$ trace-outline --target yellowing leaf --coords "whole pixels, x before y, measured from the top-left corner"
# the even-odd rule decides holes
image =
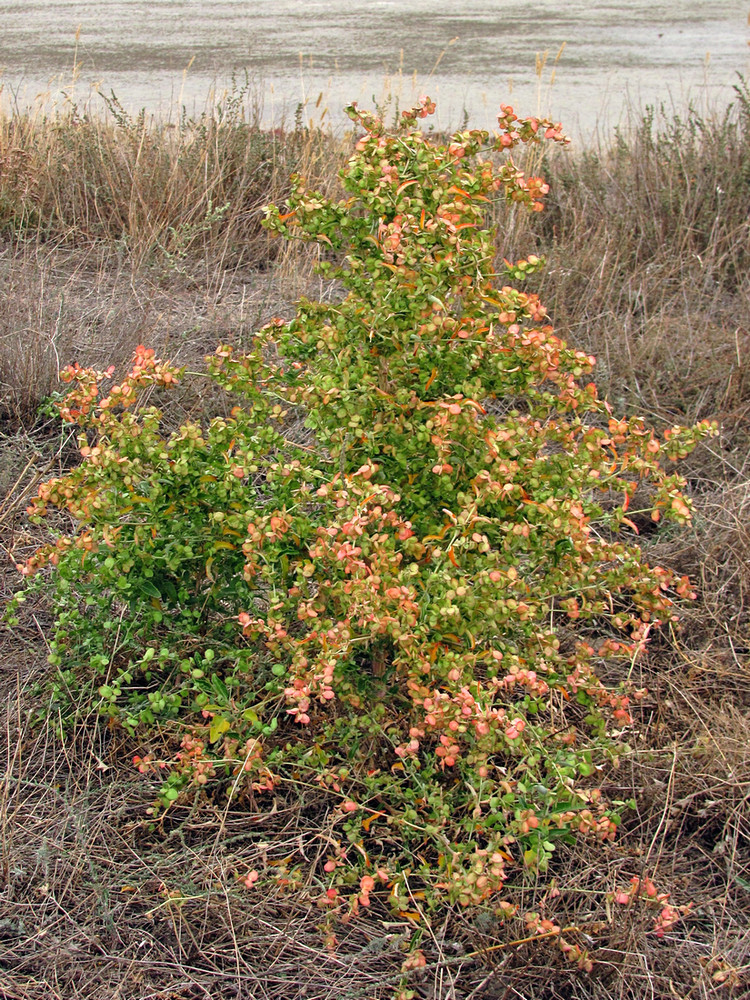
[[[222,716],[216,715],[212,720],[209,731],[209,740],[211,744],[215,743],[220,739],[222,735],[230,729],[230,722]]]

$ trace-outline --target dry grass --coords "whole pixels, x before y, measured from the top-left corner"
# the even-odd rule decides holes
[[[532,884],[509,887],[514,897],[577,930],[597,963],[590,977],[566,968],[553,947],[514,945],[492,914],[445,910],[422,931],[428,966],[408,980],[420,1000],[677,997],[686,1000],[747,996],[750,988],[750,282],[748,103],[743,97],[727,117],[643,124],[605,150],[571,154],[546,166],[553,185],[548,213],[533,222],[505,216],[500,245],[507,256],[543,248],[550,263],[539,288],[561,334],[599,357],[599,382],[617,409],[644,412],[657,426],[708,417],[718,420],[722,431],[685,464],[697,514],[690,531],[654,531],[642,539],[650,557],[691,574],[701,591],[677,630],[656,640],[638,670],[650,693],[631,739],[634,752],[605,778],[610,797],[636,800],[615,846],[570,848],[554,860],[559,897],[546,897]],[[279,794],[273,811],[248,803],[173,809],[168,824],[153,829],[145,812],[155,790],[133,773],[123,736],[84,717],[66,744],[29,725],[43,678],[48,608],[26,605],[19,628],[1,633],[6,765],[0,783],[0,996],[21,1000],[135,1000],[387,998],[393,996],[408,942],[419,929],[375,904],[366,916],[336,928],[337,950],[326,949],[312,870],[330,828],[324,800],[314,789]],[[316,296],[308,262],[294,251],[268,268],[269,254],[256,239],[256,206],[284,191],[278,179],[303,146],[314,176],[329,183],[334,171],[319,138],[298,135],[251,191],[247,152],[216,123],[155,133],[145,121],[0,124],[0,158],[17,146],[27,151],[0,178],[0,224],[7,235],[0,260],[7,296],[0,322],[0,377],[3,409],[0,439],[0,542],[17,553],[35,543],[22,514],[35,475],[70,461],[70,447],[37,407],[55,389],[58,365],[74,359],[99,365],[124,361],[139,341],[189,363],[224,338],[241,342],[305,290]],[[696,903],[692,915],[660,941],[649,932],[650,916],[637,907],[605,909],[605,891],[646,871],[671,892],[675,904]],[[301,875],[294,894],[244,889],[239,878],[251,868],[278,870],[280,862]],[[238,184],[237,163],[246,194],[218,221],[178,248],[173,235],[205,219],[209,196],[220,206]],[[175,400],[175,421],[211,402],[184,394]],[[0,595],[6,600],[18,582],[8,561],[0,579]],[[49,164],[41,174],[23,173],[33,156]],[[61,167],[66,157],[79,166],[69,177]],[[8,205],[13,184],[26,198]]]
[[[25,733],[23,714],[34,694],[21,688],[13,699],[6,737],[9,764],[1,790],[4,913],[0,923],[4,996],[22,998],[180,998],[232,996],[259,998],[390,998],[415,927],[376,904],[366,916],[336,927],[337,950],[325,948],[321,912],[313,901],[323,889],[308,875],[330,831],[324,798],[315,789],[278,798],[275,811],[207,806],[193,815],[188,807],[175,809],[168,826],[152,831],[144,814],[154,792],[122,764],[127,751],[115,735],[85,720],[63,749],[50,735]],[[712,974],[724,970],[741,985],[748,952],[746,869],[740,843],[747,836],[745,800],[750,786],[747,721],[736,714],[711,712],[712,722],[731,726],[730,733],[704,742],[702,754],[684,753],[676,742],[663,753],[645,749],[628,762],[619,778],[623,794],[639,789],[638,808],[619,847],[571,850],[556,861],[561,897],[546,900],[545,913],[594,941],[595,972],[587,977],[567,969],[553,947],[508,947],[508,934],[489,912],[470,915],[446,907],[421,940],[429,965],[411,981],[418,998],[562,997],[713,997]],[[604,889],[646,871],[655,872],[678,901],[695,900],[696,914],[661,943],[649,933],[652,915],[639,907],[616,910],[601,924]],[[293,894],[248,892],[239,881],[249,869],[301,872]],[[687,714],[677,705],[681,741],[692,736],[689,720],[696,708],[693,697]],[[540,895],[532,884],[509,889],[517,898],[540,906]],[[705,728],[708,718],[700,712],[694,719]]]
[[[298,247],[281,247],[274,267],[261,270],[238,264],[208,266],[205,261],[193,259],[177,273],[162,266],[136,267],[131,259],[123,259],[104,243],[82,248],[14,241],[0,246],[0,272],[6,294],[0,318],[0,419],[6,427],[34,427],[41,403],[59,389],[59,369],[74,360],[99,367],[120,366],[130,359],[136,345],[143,342],[182,364],[195,363],[224,339],[240,346],[263,321],[289,310],[292,302],[304,291],[315,293],[309,258],[303,260]]]
[[[174,120],[156,120],[142,113],[134,117],[125,112],[114,97],[106,102],[106,112],[73,106],[54,112],[0,113],[0,229],[40,241],[59,241],[78,246],[104,242],[138,265],[161,261],[179,271],[186,258],[208,251],[212,268],[240,262],[266,266],[272,256],[268,240],[260,225],[263,203],[283,197],[291,173],[301,171],[313,177],[330,162],[331,136],[319,129],[302,127],[301,121],[269,131],[260,126],[260,113],[246,87],[238,87],[218,104],[194,118],[176,110]]]

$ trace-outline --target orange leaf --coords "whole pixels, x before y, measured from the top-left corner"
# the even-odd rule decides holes
[[[450,525],[446,524],[443,528],[440,533],[436,535],[432,535],[424,536],[423,541],[436,540],[442,540],[447,532]]]
[[[365,832],[369,832],[369,828],[374,821],[381,816],[386,814],[383,812],[375,812],[366,819],[362,821],[361,825]]]
[[[484,301],[488,302],[490,304],[498,307],[502,309],[504,308],[503,304],[499,300],[483,295],[478,296]]]

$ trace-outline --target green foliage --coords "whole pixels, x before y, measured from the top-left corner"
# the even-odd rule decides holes
[[[187,375],[140,347],[131,372],[101,398],[99,388],[113,373],[68,368],[71,388],[60,407],[64,420],[80,424],[81,465],[42,486],[29,514],[36,523],[60,507],[77,522],[21,567],[33,586],[52,593],[57,613],[50,662],[57,668],[48,715],[65,719],[83,699],[151,750],[135,760],[142,774],[161,774],[158,809],[210,785],[230,795],[273,795],[286,781],[316,787],[329,800],[334,832],[317,878],[331,911],[369,905],[371,892],[385,894],[394,910],[411,910],[415,885],[429,910],[442,895],[467,905],[496,895],[512,867],[545,870],[560,837],[614,838],[619,810],[595,786],[601,766],[622,753],[634,697],[624,679],[659,623],[672,619],[674,598],[690,596],[689,581],[643,561],[628,508],[635,493],[649,498],[643,515],[683,522],[690,516],[679,478],[659,463],[684,456],[711,428],[673,429],[660,441],[641,419],[618,420],[588,379],[595,361],[556,338],[537,297],[517,286],[543,263],[535,256],[497,268],[486,212],[498,196],[539,211],[546,184],[522,174],[507,153],[520,143],[565,142],[558,125],[501,111],[497,135],[472,129],[435,141],[416,127],[433,107],[427,99],[392,133],[373,115],[347,109],[363,133],[341,177],[346,197],[331,202],[295,178],[287,209],[268,208],[269,230],[319,244],[327,255],[319,270],[340,283],[338,300],[300,301],[295,318],[260,330],[246,355],[220,345],[202,374],[238,399],[228,416],[166,432],[152,397]],[[304,410],[315,446],[294,445],[283,436],[292,407]]]

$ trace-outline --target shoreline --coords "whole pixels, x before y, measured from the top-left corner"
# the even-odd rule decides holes
[[[686,114],[691,107],[708,117],[727,105],[744,76],[737,70],[718,79],[707,61],[684,73],[665,86],[659,67],[634,74],[623,68],[602,73],[586,67],[561,91],[554,54],[544,53],[542,69],[536,74],[530,70],[481,81],[472,75],[412,74],[330,74],[301,68],[295,79],[285,73],[265,76],[241,68],[209,76],[196,76],[188,69],[171,71],[135,69],[126,73],[101,74],[79,69],[51,75],[11,78],[0,72],[0,114],[66,114],[74,108],[87,115],[106,116],[106,103],[114,95],[124,112],[135,118],[142,114],[156,125],[178,120],[184,115],[199,117],[241,94],[248,110],[263,129],[285,128],[299,115],[307,126],[331,128],[336,134],[351,128],[342,108],[355,99],[360,107],[381,106],[392,110],[411,106],[423,92],[437,101],[436,128],[449,132],[463,127],[493,129],[500,103],[509,103],[531,113],[561,121],[579,150],[611,141],[617,130],[626,131],[651,108],[664,109],[665,115]]]

